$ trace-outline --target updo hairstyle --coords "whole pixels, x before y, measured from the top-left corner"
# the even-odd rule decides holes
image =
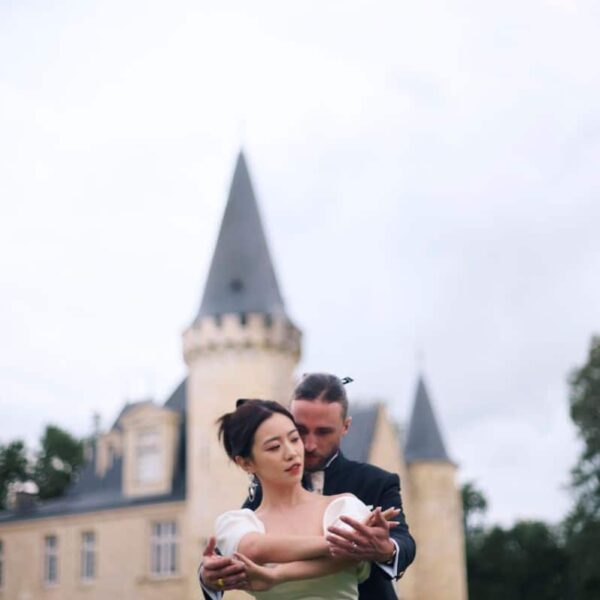
[[[280,404],[274,401],[255,399],[239,399],[236,404],[236,410],[220,417],[217,422],[219,427],[218,432],[219,440],[223,443],[226,453],[232,461],[235,457],[250,458],[256,430],[260,425],[274,414],[279,413],[289,418],[295,426],[294,419],[289,411]]]

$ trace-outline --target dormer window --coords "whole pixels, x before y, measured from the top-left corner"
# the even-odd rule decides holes
[[[145,496],[166,494],[171,491],[178,443],[180,414],[172,409],[158,406],[149,401],[144,401],[130,406],[119,422],[122,433],[123,462],[122,479],[123,492],[127,496]]]
[[[156,483],[161,477],[161,462],[160,433],[158,427],[139,429],[136,438],[136,479],[139,484],[149,484]]]

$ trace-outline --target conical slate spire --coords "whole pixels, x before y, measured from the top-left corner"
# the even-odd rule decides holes
[[[451,462],[446,451],[433,409],[423,378],[419,376],[416,393],[405,446],[405,458],[408,463],[419,460],[440,461]]]
[[[241,150],[238,156],[231,187],[200,308],[196,320],[206,316],[211,316],[233,313],[258,313],[274,315],[285,313],[284,303],[278,285],[244,155]]]

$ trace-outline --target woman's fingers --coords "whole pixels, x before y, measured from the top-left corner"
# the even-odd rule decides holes
[[[393,507],[388,508],[384,511],[382,511],[381,507],[376,507],[369,515],[365,521],[365,525],[372,526],[376,523],[381,523],[381,518],[386,521],[390,522],[401,512],[399,508]]]
[[[381,512],[381,514],[385,520],[391,520],[401,512],[399,508],[393,507],[391,507]]]
[[[234,553],[235,558],[236,558],[242,562],[248,567],[252,568],[253,567],[257,567],[256,563],[255,563],[243,554],[239,553],[235,552],[237,553]]]
[[[255,563],[250,559],[244,555],[239,553],[234,553],[234,557],[242,563],[245,567],[245,573],[247,580],[245,589],[250,589],[256,591],[262,591],[270,589],[275,584],[274,571],[259,565]]]

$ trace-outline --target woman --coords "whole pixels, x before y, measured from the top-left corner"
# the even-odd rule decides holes
[[[245,564],[249,585],[255,597],[264,600],[357,600],[359,583],[368,577],[370,564],[338,559],[330,555],[324,533],[330,525],[345,526],[338,518],[343,514],[368,523],[371,516],[370,509],[353,495],[321,496],[303,489],[301,483],[304,459],[304,448],[292,416],[285,408],[275,402],[260,400],[239,400],[235,411],[220,418],[219,436],[230,458],[251,476],[259,478],[263,493],[262,502],[255,512],[248,509],[230,511],[218,516],[216,523],[217,546],[225,556],[234,555]],[[386,518],[394,517],[397,511],[387,511]]]

